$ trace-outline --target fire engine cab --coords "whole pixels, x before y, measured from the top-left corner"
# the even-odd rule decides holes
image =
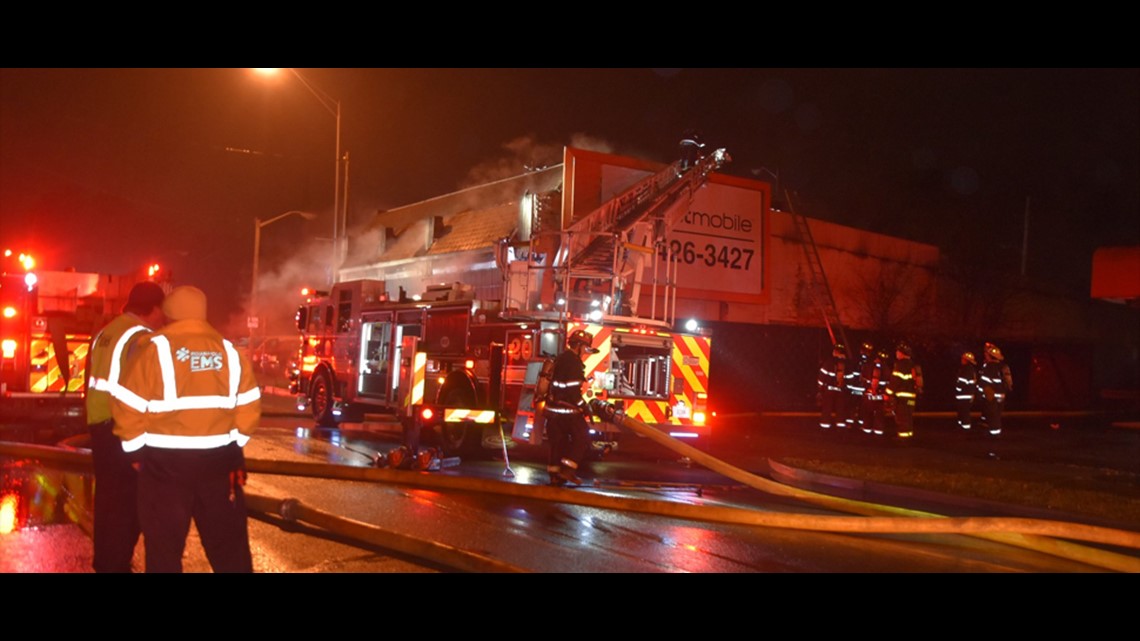
[[[503,239],[495,258],[502,281],[501,294],[493,299],[476,297],[474,286],[458,282],[434,285],[411,297],[399,286],[394,294],[383,279],[345,280],[309,298],[296,314],[301,346],[290,384],[301,410],[309,409],[317,423],[328,425],[369,412],[397,414],[408,433],[434,433],[446,455],[477,452],[480,447],[498,447],[505,433],[516,441],[541,442],[541,401],[538,383],[543,364],[564,349],[566,335],[580,328],[592,333],[598,352],[586,358],[586,397],[600,397],[621,407],[626,414],[682,438],[700,440],[709,437],[708,379],[711,336],[696,327],[679,327],[669,301],[679,259],[667,236],[673,222],[685,213],[694,191],[729,157],[719,149],[690,167],[675,162],[630,186],[596,210],[552,231]],[[611,448],[617,444],[618,427],[591,418],[598,446]],[[536,208],[552,199],[536,194],[528,199]]]

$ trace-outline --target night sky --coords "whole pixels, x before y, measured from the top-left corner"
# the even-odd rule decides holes
[[[725,173],[778,181],[778,192],[791,191],[796,209],[810,216],[939,245],[947,255],[1015,272],[1021,263],[1023,221],[1029,210],[1028,275],[1087,297],[1092,251],[1100,245],[1140,245],[1140,72],[1134,69],[302,69],[305,78],[342,104],[342,147],[350,153],[350,226],[364,222],[374,211],[415,202],[487,180],[559,161],[563,144],[664,161],[674,160],[681,132],[698,127],[710,146],[726,147],[734,159]],[[227,332],[241,334],[250,284],[254,223],[294,209],[321,214],[315,221],[289,217],[262,230],[262,279],[266,284],[294,252],[310,256],[308,269],[319,272],[331,236],[335,119],[299,81],[287,73],[270,80],[245,69],[4,69],[0,71],[0,245],[36,252],[42,268],[123,273],[155,261],[171,271],[176,284],[196,284],[210,296],[210,320]]]

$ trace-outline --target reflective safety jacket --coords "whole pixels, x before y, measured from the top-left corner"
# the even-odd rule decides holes
[[[134,314],[124,313],[114,319],[95,336],[89,355],[89,361],[86,369],[89,375],[85,402],[86,406],[87,423],[93,425],[112,419],[111,391],[119,386],[119,381],[128,356],[138,339],[151,331]]]
[[[831,356],[821,364],[817,377],[818,386],[821,391],[847,391],[850,383],[853,379],[855,373],[845,358]]]
[[[990,361],[983,363],[978,380],[978,388],[987,400],[1004,401],[1006,395],[1012,388],[1012,377],[1008,365],[1003,362]]]
[[[129,363],[120,386],[113,391],[112,409],[116,423],[114,431],[122,440],[124,451],[132,452],[144,446],[171,449],[208,449],[222,447],[234,442],[244,447],[260,420],[260,391],[249,360],[204,321],[188,319],[171,323],[160,331],[147,336],[138,356]]]
[[[962,364],[959,370],[955,388],[956,399],[963,401],[972,401],[977,388],[978,380],[976,368],[972,363],[967,362]]]
[[[886,392],[889,395],[903,399],[914,399],[923,391],[923,378],[921,368],[910,358],[895,361]]]
[[[556,358],[551,376],[549,399],[544,410],[549,414],[572,414],[584,411],[586,403],[582,395],[582,387],[585,381],[585,366],[581,359],[573,351],[565,350]]]

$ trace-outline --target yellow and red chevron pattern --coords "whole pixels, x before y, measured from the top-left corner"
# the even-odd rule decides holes
[[[627,399],[625,403],[626,415],[648,424],[685,426],[699,434],[708,434],[707,420],[708,378],[711,343],[711,337],[664,332],[658,331],[658,335],[671,337],[672,341],[672,354],[670,396],[669,400]],[[578,329],[584,329],[595,336],[594,345],[600,353],[589,355],[585,361],[586,378],[592,381],[595,373],[608,372],[612,345],[611,338],[615,328],[596,324],[569,323],[568,334]]]
[[[89,338],[83,336],[67,335],[66,340],[69,353],[68,363],[71,371],[66,373],[61,372],[56,357],[53,342],[45,336],[34,337],[30,344],[29,390],[35,393],[58,392],[78,392],[83,390],[86,378],[85,367],[90,344]]]

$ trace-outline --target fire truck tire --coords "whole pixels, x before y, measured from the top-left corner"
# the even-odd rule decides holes
[[[445,456],[458,456],[475,457],[481,454],[482,425],[463,423],[441,423],[438,428],[438,442]],[[438,396],[440,404],[461,407],[475,407],[477,403],[476,392],[467,379],[459,377],[448,377]]]
[[[311,385],[310,394],[312,412],[315,423],[321,426],[334,426],[336,422],[332,412],[334,402],[332,382],[327,372],[322,371],[315,375]]]

